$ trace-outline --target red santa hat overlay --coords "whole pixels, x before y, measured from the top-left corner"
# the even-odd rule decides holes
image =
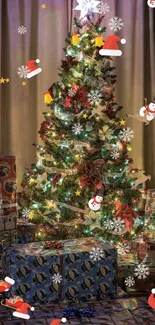
[[[122,39],[119,37],[115,35],[109,35],[106,40],[105,43],[102,48],[99,52],[100,55],[109,56],[120,56],[122,55],[122,51],[120,50],[119,49],[117,42],[119,42],[119,41],[123,44],[127,43],[126,42],[126,41],[123,37]]]
[[[13,316],[16,317],[24,319],[30,319],[30,317],[28,313],[28,309],[30,309],[32,311],[36,310],[34,309],[36,308],[32,307],[27,303],[22,303],[22,304],[19,308],[18,307],[14,313],[13,311]]]
[[[37,62],[38,63],[41,61],[38,59],[34,60],[31,60],[27,62],[26,66],[28,70],[27,77],[28,78],[30,78],[38,74],[43,70],[37,66]]]
[[[6,280],[4,281],[8,283],[12,285],[16,282],[14,280],[7,276],[6,276],[4,280]]]
[[[49,324],[52,325],[60,325],[61,322],[64,323],[68,320],[64,317],[62,319],[58,319],[54,320]]]

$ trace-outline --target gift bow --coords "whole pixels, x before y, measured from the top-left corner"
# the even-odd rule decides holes
[[[137,217],[137,213],[131,208],[133,207],[129,207],[128,204],[121,203],[120,201],[116,203],[116,207],[118,207],[118,210],[114,217],[116,218],[119,217],[124,220],[126,227],[127,231],[130,231],[134,224],[134,220],[133,219]]]

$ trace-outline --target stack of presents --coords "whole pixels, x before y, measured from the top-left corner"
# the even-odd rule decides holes
[[[20,296],[23,300],[33,304],[46,304],[60,301],[64,303],[82,301],[92,301],[101,300],[108,296],[112,298],[117,296],[118,292],[118,286],[129,294],[132,294],[139,291],[143,292],[150,291],[155,285],[155,269],[154,246],[150,243],[149,250],[144,243],[143,240],[134,242],[130,254],[122,255],[113,247],[108,243],[103,240],[95,238],[85,238],[74,240],[39,242],[35,242],[34,232],[31,232],[28,226],[20,224],[17,227],[17,219],[18,211],[16,189],[16,178],[15,157],[3,157],[0,157],[0,182],[1,186],[0,191],[0,239],[2,263],[1,276],[2,280],[6,276],[15,281],[11,288],[11,296]],[[146,201],[146,213],[154,213],[155,191],[152,190],[147,193],[148,197]]]

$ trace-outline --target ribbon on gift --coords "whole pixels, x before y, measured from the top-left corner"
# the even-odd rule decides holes
[[[55,249],[59,249],[63,247],[64,247],[64,243],[57,241],[47,241],[45,242],[44,243],[44,249],[49,249],[54,248]]]

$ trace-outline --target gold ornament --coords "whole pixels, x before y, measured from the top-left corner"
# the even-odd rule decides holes
[[[45,104],[49,104],[54,101],[53,100],[53,99],[49,92],[45,92],[47,93],[44,93],[44,102]]]
[[[72,34],[72,44],[74,45],[78,45],[80,43],[80,39],[76,33]]]
[[[97,37],[96,35],[95,41],[95,45],[96,47],[100,47],[104,45],[104,43],[102,39],[102,37],[103,36],[99,35]]]

